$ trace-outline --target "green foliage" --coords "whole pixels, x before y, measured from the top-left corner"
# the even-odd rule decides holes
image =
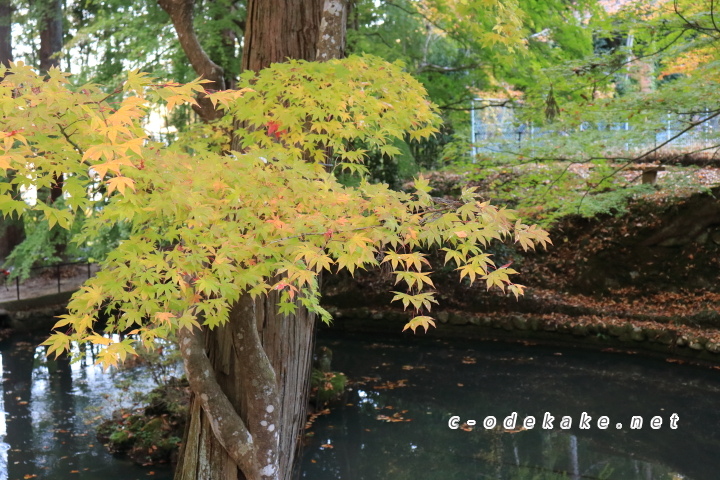
[[[24,224],[25,238],[11,253],[7,258],[4,267],[12,269],[12,279],[17,278],[24,280],[30,276],[30,269],[35,266],[38,261],[44,265],[50,265],[61,260],[57,253],[57,247],[65,244],[68,238],[68,231],[58,228],[49,229],[47,220],[35,221],[26,218]]]
[[[586,216],[621,213],[631,199],[655,193],[652,187],[640,184],[640,173],[647,163],[673,164],[680,159],[691,162],[713,161],[720,141],[715,123],[720,112],[715,93],[717,80],[717,25],[713,23],[711,3],[678,1],[671,10],[648,2],[633,2],[612,15],[600,15],[595,12],[584,29],[593,32],[596,47],[594,52],[584,47],[568,57],[554,60],[525,88],[520,80],[513,84],[525,90],[522,101],[515,104],[516,123],[508,128],[517,128],[528,123],[543,127],[543,132],[536,132],[533,142],[525,134],[523,143],[515,139],[491,146],[495,153],[477,159],[480,167],[466,166],[487,193],[547,225],[562,215],[575,214]],[[672,195],[702,188],[689,172],[685,175],[668,175],[663,178],[663,192]],[[553,30],[553,37],[560,35],[560,30]]]
[[[110,366],[134,352],[133,338],[148,347],[180,328],[214,327],[227,321],[230,306],[246,293],[256,297],[271,290],[281,291],[280,313],[292,312],[299,303],[327,320],[329,316],[319,304],[318,275],[323,270],[370,268],[382,261],[393,263],[398,288],[404,289],[410,303],[432,298],[432,280],[419,250],[441,245],[451,249],[461,275],[519,293],[523,288],[510,282],[511,269],[492,269],[493,263],[482,251],[491,241],[510,237],[525,248],[550,242],[544,232],[520,223],[513,212],[478,201],[472,190],[464,191],[459,205],[436,204],[429,194],[430,186],[422,177],[415,180],[415,193],[396,192],[363,178],[357,187],[343,187],[327,169],[363,173],[366,150],[355,148],[358,142],[392,157],[402,152],[392,144],[397,140],[426,138],[434,132],[438,120],[420,85],[397,66],[372,57],[355,57],[320,64],[296,61],[275,65],[259,73],[243,73],[238,90],[209,93],[208,97],[228,114],[220,121],[203,129],[203,135],[189,135],[169,147],[148,141],[140,125],[152,101],[163,101],[170,108],[195,101],[192,95],[203,91],[202,82],[154,84],[146,75],[133,71],[114,98],[89,85],[70,89],[62,73],[51,71],[47,82],[19,64],[0,82],[0,138],[5,137],[0,165],[15,175],[0,190],[0,209],[4,214],[32,212],[52,225],[72,229],[78,211],[86,216],[77,241],[84,243],[117,222],[129,226],[130,234],[104,260],[101,271],[75,294],[47,344],[51,353],[67,352],[72,341],[88,341],[104,347],[98,362]],[[39,200],[34,207],[12,198],[9,192],[22,186],[49,187],[55,173],[65,173],[66,206]],[[95,319],[103,312],[109,315],[104,332],[131,332],[132,337],[116,342],[95,331]],[[228,130],[238,139],[239,151],[229,151]]]

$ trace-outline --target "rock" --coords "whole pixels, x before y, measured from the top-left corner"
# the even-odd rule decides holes
[[[647,338],[642,328],[637,326],[633,326],[631,331],[630,334],[630,338],[635,341],[643,341]]]
[[[674,343],[677,335],[673,332],[665,331],[660,331],[656,337],[655,336],[655,341],[662,344],[666,345],[670,345]]]
[[[557,327],[557,331],[561,333],[571,333],[572,331],[572,326],[566,323],[560,323]]]
[[[626,324],[616,325],[618,324],[612,324],[608,326],[608,334],[612,336],[619,337],[624,334],[628,332],[628,325]]]
[[[720,229],[712,231],[709,235],[709,239],[714,243],[718,245],[720,245]]]
[[[444,324],[448,323],[449,317],[449,312],[445,311],[442,311],[437,314],[437,318],[440,322]]]
[[[470,316],[466,314],[460,315],[454,313],[450,313],[448,319],[449,324],[454,325],[466,325],[470,322],[469,317]]]
[[[710,342],[708,342],[705,346],[706,350],[712,353],[720,353],[720,343]]]
[[[556,331],[557,329],[557,325],[554,323],[549,322],[544,325],[543,326],[543,330],[548,331]]]
[[[572,333],[574,336],[583,337],[587,336],[589,333],[589,329],[587,326],[583,325],[574,325],[572,328]]]
[[[526,318],[520,315],[514,315],[510,317],[512,324],[512,325],[515,329],[522,330],[528,330],[528,322]]]

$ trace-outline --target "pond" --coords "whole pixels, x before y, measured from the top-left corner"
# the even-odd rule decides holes
[[[720,442],[720,371],[635,356],[488,342],[446,341],[409,337],[390,341],[333,332],[320,333],[318,343],[334,350],[333,369],[346,372],[353,384],[339,405],[314,419],[305,447],[301,477],[314,480],[441,479],[533,479],[704,480],[718,477]],[[0,480],[42,479],[135,480],[150,478],[168,480],[173,476],[167,467],[140,467],[108,454],[95,438],[94,427],[115,408],[132,405],[134,390],[148,390],[154,386],[147,371],[142,368],[108,374],[92,364],[92,359],[76,364],[48,361],[34,339],[15,338],[0,344],[3,407],[0,411]],[[483,428],[486,417],[494,416],[499,423],[516,411],[517,424],[505,430]],[[643,427],[631,430],[629,423],[632,416],[643,417]],[[548,413],[554,417],[553,428],[543,428],[543,416]],[[535,427],[523,429],[522,422],[529,416],[537,418]],[[608,416],[608,428],[600,429],[597,424],[601,416]],[[560,428],[563,415],[573,420],[569,429]],[[663,422],[658,430],[649,426],[654,416]],[[579,428],[584,413],[592,419],[585,428]],[[459,417],[456,430],[449,427],[451,417]],[[671,415],[677,414],[676,429],[671,428]]]
[[[105,374],[100,367],[94,365],[91,356],[82,362],[71,364],[66,361],[52,361],[45,358],[45,348],[36,347],[40,339],[16,337],[0,344],[2,374],[0,420],[0,480],[48,479],[59,480],[71,479],[110,480],[172,479],[169,467],[144,468],[111,456],[95,437],[95,426],[104,418],[109,416],[115,408],[133,406],[135,391],[149,391],[154,385],[148,371],[142,368]]]
[[[717,477],[720,470],[720,372],[709,368],[675,364],[656,359],[609,353],[485,342],[427,341],[410,338],[393,341],[325,336],[318,343],[334,350],[333,370],[344,371],[355,384],[339,406],[315,419],[305,448],[302,478],[315,480],[436,479],[534,479],[703,480]],[[500,428],[485,429],[482,422],[494,416]],[[516,412],[517,422],[503,430],[501,423]],[[629,428],[634,415],[643,418],[642,428]],[[523,428],[523,419],[532,416],[537,420],[533,428]],[[564,415],[572,422],[565,430],[560,424]],[[608,417],[605,430],[597,426],[602,416]],[[547,414],[555,418],[551,425],[542,421]],[[455,430],[448,425],[452,417],[458,417]],[[662,421],[659,429],[652,428],[653,416],[656,424]]]

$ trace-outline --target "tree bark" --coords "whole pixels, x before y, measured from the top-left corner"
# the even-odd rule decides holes
[[[248,0],[246,26],[242,64],[242,70],[258,71],[274,63],[281,63],[291,59],[315,61],[320,20],[324,4],[323,0]]]
[[[226,88],[223,68],[211,60],[200,43],[194,30],[193,19],[194,0],[157,0],[160,7],[169,15],[181,46],[195,72],[200,76],[212,82],[204,85],[206,89],[219,91]],[[214,108],[212,104],[207,98],[199,97],[198,102],[199,106],[193,108],[203,121],[208,122],[221,117],[222,113]]]
[[[0,63],[6,66],[9,66],[9,62],[13,61],[12,34],[11,36],[12,24],[12,17],[13,9],[11,0],[0,0]]]
[[[41,3],[42,9],[40,19],[40,49],[39,53],[40,69],[42,73],[46,73],[53,67],[60,67],[60,62],[59,58],[56,54],[62,50],[63,44],[63,7],[62,0],[46,0]]]
[[[193,393],[187,430],[175,476],[176,480],[221,480],[291,479],[306,418],[314,335],[315,318],[298,301],[295,315],[278,315],[279,292],[273,292],[253,302],[246,295],[232,308],[229,324],[211,331],[204,328],[206,369],[212,369],[216,386],[200,380],[213,376],[198,373],[201,364],[205,362],[197,352],[183,350],[196,342],[185,333],[181,334],[180,343],[189,378],[194,377],[197,381],[190,380]],[[315,60],[318,55],[328,59],[341,54],[344,41],[344,27],[332,33],[333,17],[344,15],[344,2],[325,0],[247,0],[247,18],[242,65],[244,69],[259,70],[273,63],[293,59]],[[324,34],[335,36],[333,41],[326,41],[320,49],[318,39],[325,6],[333,7]],[[233,444],[232,431],[239,432],[245,445],[254,452],[254,461],[247,460],[240,452],[245,448]],[[227,408],[209,403],[222,392],[226,398],[219,403],[232,406],[237,415],[233,415]],[[270,381],[264,358],[276,380]],[[250,335],[247,327],[251,323],[255,328],[255,335]],[[188,0],[159,0],[163,3]],[[255,352],[254,356],[248,356],[248,351]]]
[[[347,18],[347,7],[346,0],[325,0],[321,19],[317,45],[316,60],[323,62],[335,58],[341,58],[344,56]]]
[[[40,23],[40,48],[39,52],[40,68],[41,73],[45,74],[53,67],[60,68],[60,60],[57,54],[61,52],[63,45],[63,5],[62,0],[45,0],[41,2]],[[54,181],[50,188],[50,203],[53,203],[62,196],[64,179],[63,174],[54,174]]]

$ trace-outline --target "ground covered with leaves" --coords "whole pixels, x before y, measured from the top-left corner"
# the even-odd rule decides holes
[[[486,291],[484,282],[458,282],[453,264],[443,265],[444,252],[431,252],[440,304],[433,309],[441,322],[482,324],[504,329],[502,319],[513,318],[515,329],[572,333],[575,339],[589,335],[595,341],[598,337],[613,336],[633,341],[630,346],[642,348],[640,343],[657,342],[672,353],[685,346],[692,350],[720,351],[720,227],[720,187],[698,193],[673,196],[663,189],[628,201],[623,213],[595,215],[592,219],[570,214],[553,224],[549,229],[553,245],[544,251],[525,252],[511,244],[493,245],[489,250],[498,266],[512,262],[512,268],[520,272],[515,281],[529,287],[520,299],[496,289]],[[394,289],[391,275],[360,271],[354,278],[331,278],[326,281],[325,301],[339,312],[368,307],[374,311],[385,309],[391,297],[386,292]],[[439,176],[438,191],[452,191],[458,179]],[[473,315],[477,321],[452,320]]]

